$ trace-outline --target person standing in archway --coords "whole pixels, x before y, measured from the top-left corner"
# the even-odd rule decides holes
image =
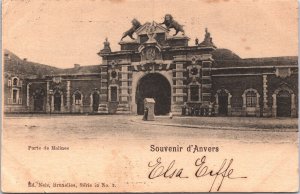
[[[144,113],[143,120],[146,121],[148,120],[148,111],[149,111],[148,107],[145,107],[144,109]]]
[[[173,117],[173,113],[171,112],[169,112],[169,118],[172,119]]]

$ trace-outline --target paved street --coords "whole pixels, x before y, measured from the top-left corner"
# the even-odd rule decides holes
[[[140,139],[187,138],[202,138],[200,139],[212,138],[219,141],[225,141],[233,138],[237,141],[253,142],[254,141],[260,142],[268,140],[269,142],[279,143],[283,141],[292,142],[296,142],[297,123],[297,119],[283,118],[257,118],[235,117],[174,117],[172,120],[167,117],[157,117],[155,121],[142,121],[141,116],[107,115],[91,115],[87,116],[77,115],[35,115],[33,116],[8,116],[4,121],[4,135],[11,137],[25,139],[23,138],[51,141],[55,141],[63,139],[82,139],[87,138],[100,139],[106,137],[113,137],[116,139],[130,140],[131,138],[136,139]]]
[[[186,159],[192,160],[205,154],[217,161],[228,157],[236,159],[235,166],[238,175],[247,175],[250,181],[261,180],[264,175],[253,169],[263,167],[266,172],[272,172],[277,178],[271,178],[261,184],[277,184],[286,176],[295,174],[297,165],[297,119],[233,118],[225,117],[205,118],[188,118],[176,117],[171,120],[167,117],[157,117],[156,121],[142,121],[141,116],[105,115],[51,115],[40,115],[28,116],[21,115],[4,117],[3,142],[4,146],[3,155],[3,164],[8,167],[3,171],[5,175],[21,177],[15,186],[19,184],[26,185],[29,173],[32,179],[41,181],[58,180],[70,180],[71,175],[72,181],[79,182],[84,176],[84,181],[92,181],[101,174],[101,180],[118,183],[118,191],[131,191],[132,189],[147,188],[152,191],[162,180],[152,181],[151,185],[147,182],[146,175],[148,171],[147,163],[159,156],[169,158],[186,158],[183,163],[190,162]],[[203,152],[195,153],[172,153],[150,152],[150,145],[161,146],[180,146],[185,147],[192,145],[215,147],[219,147],[219,153],[207,153]],[[27,146],[54,146],[52,145],[69,147],[69,151],[29,151]],[[221,191],[227,191],[242,184],[244,188],[248,186],[247,181],[243,183],[232,181],[224,184]],[[131,177],[132,186],[127,186],[119,173]],[[208,191],[209,185],[204,184],[199,190]],[[271,162],[279,160],[287,161],[278,166],[278,162]],[[93,190],[83,190],[79,188],[75,191],[95,191]],[[190,180],[189,184],[198,184]],[[37,191],[31,188],[27,191]],[[256,189],[249,186],[249,190]],[[22,182],[22,177],[26,180]],[[15,168],[16,164],[19,168]]]

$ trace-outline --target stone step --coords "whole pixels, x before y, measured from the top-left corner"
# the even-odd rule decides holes
[[[131,113],[130,110],[130,106],[127,104],[118,104],[118,105],[116,113],[119,114],[130,114]]]
[[[108,114],[108,108],[107,104],[99,104],[98,109],[98,113],[101,113]]]

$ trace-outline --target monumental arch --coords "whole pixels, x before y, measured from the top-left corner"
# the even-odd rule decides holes
[[[142,24],[136,19],[128,23],[129,29],[117,40],[120,46],[120,50],[114,51],[110,48],[109,37],[105,39],[103,48],[97,53],[102,60],[102,64],[90,66],[81,66],[75,63],[74,68],[60,69],[20,59],[9,51],[5,51],[4,62],[4,111],[8,113],[75,113],[104,114],[143,114],[143,98],[154,98],[156,102],[155,109],[155,115],[165,115],[171,112],[175,115],[218,116],[298,117],[298,56],[292,56],[243,59],[230,50],[217,47],[208,29],[203,29],[203,34],[199,34],[200,39],[190,40],[180,22],[176,22],[171,15],[166,14],[164,21],[153,21]]]

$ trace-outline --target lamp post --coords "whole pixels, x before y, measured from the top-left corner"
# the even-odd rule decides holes
[[[53,90],[51,89],[49,90],[50,102],[50,115],[51,117],[52,106],[52,102]]]

